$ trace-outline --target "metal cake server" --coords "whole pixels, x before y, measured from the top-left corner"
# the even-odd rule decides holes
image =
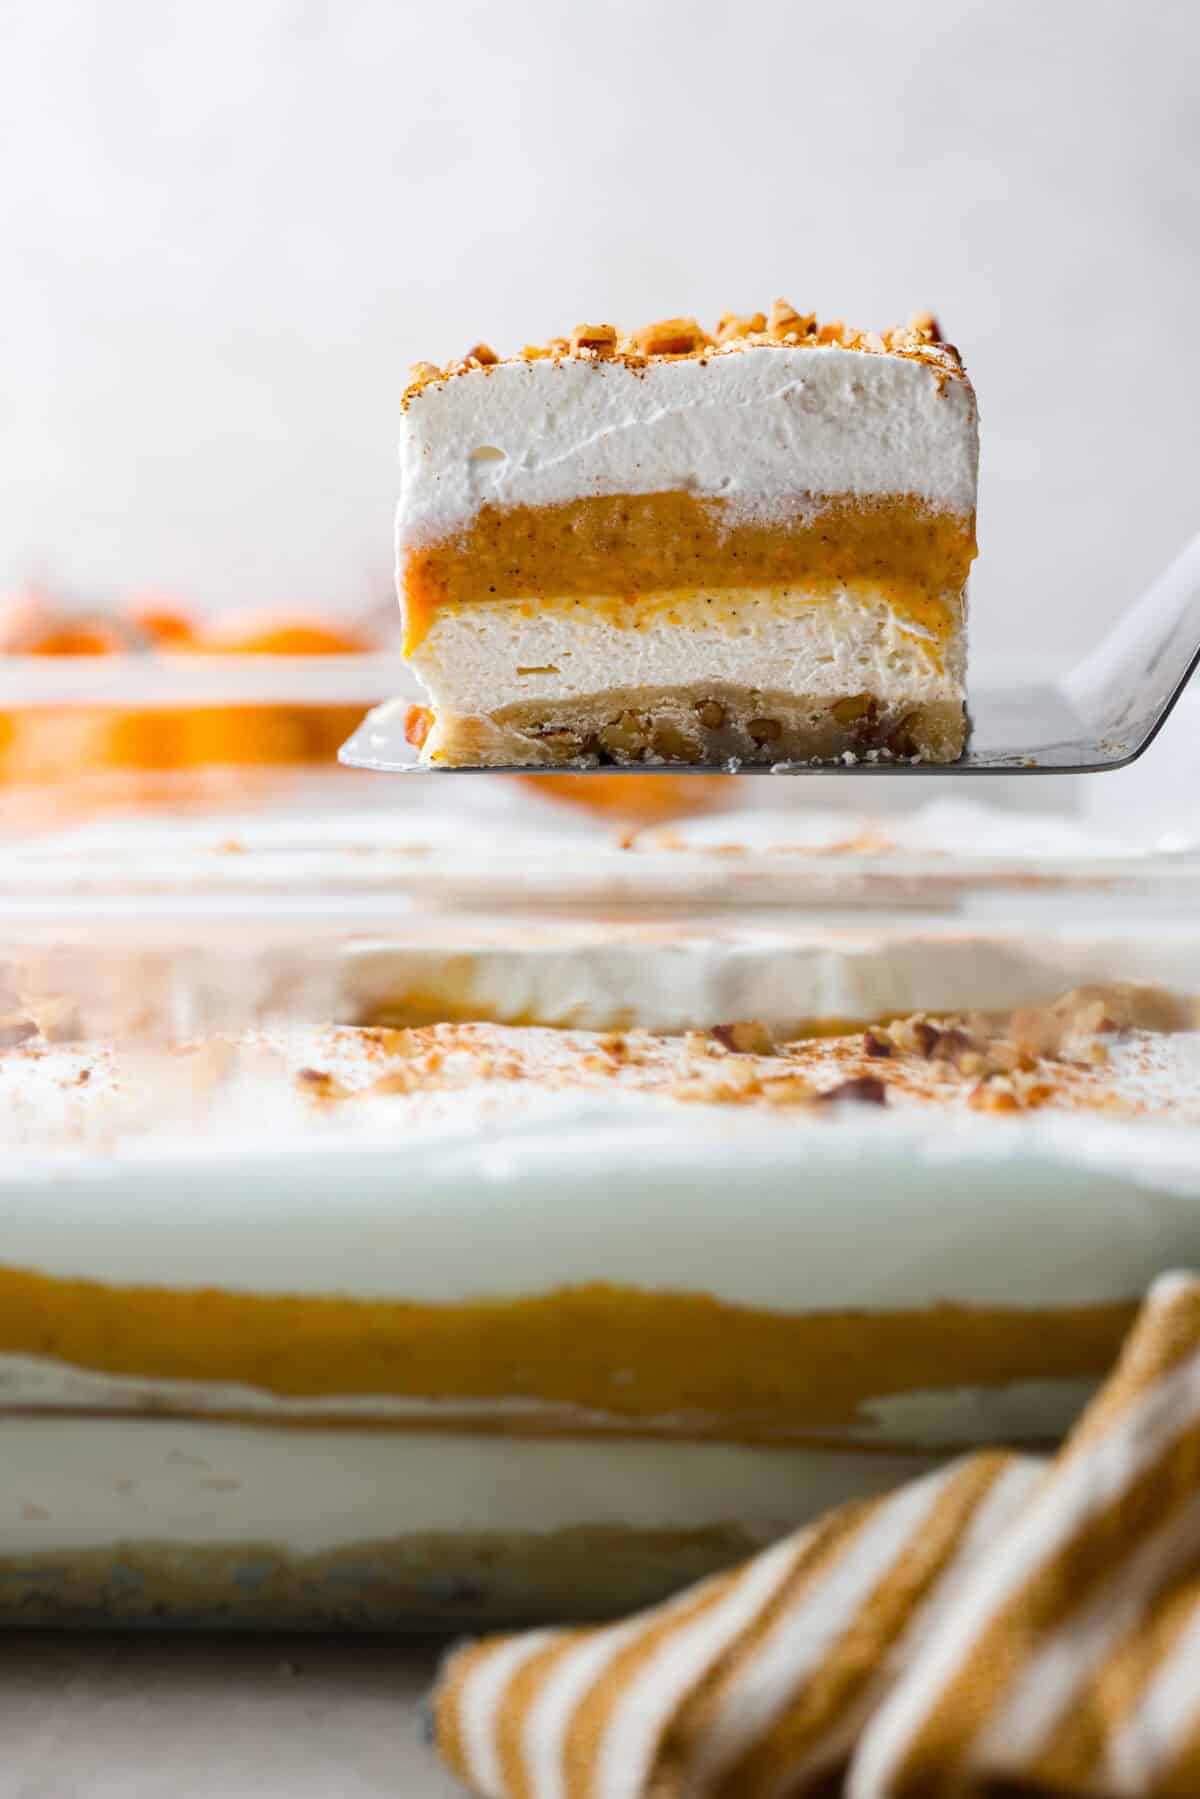
[[[1193,541],[1102,640],[1070,670],[1052,681],[1041,678],[1034,663],[1027,678],[990,684],[985,672],[969,682],[970,739],[965,754],[954,764],[904,763],[866,759],[836,763],[727,764],[727,773],[784,775],[829,774],[889,775],[1068,774],[1102,772],[1123,767],[1140,757],[1156,737],[1200,662],[1200,537]],[[409,700],[395,700],[375,708],[341,750],[339,759],[348,766],[383,772],[462,773],[711,773],[714,768],[674,764],[637,764],[623,770],[608,763],[594,768],[506,766],[487,770],[422,766],[403,733]]]

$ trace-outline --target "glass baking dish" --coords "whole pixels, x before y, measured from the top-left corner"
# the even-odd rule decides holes
[[[830,1505],[985,1441],[1041,1446],[1065,1429],[1103,1372],[1150,1277],[1200,1255],[1200,866],[1186,770],[1200,738],[1192,707],[1154,771],[1039,787],[1036,811],[1004,791],[976,806],[922,789],[922,805],[809,784],[746,804],[737,782],[705,790],[703,810],[665,820],[661,778],[618,776],[600,810],[538,780],[401,783],[293,770],[268,791],[239,784],[186,813],[159,793],[150,805],[67,811],[52,831],[10,826],[0,883],[0,1617],[2,1622],[417,1628],[610,1614],[661,1595]]]

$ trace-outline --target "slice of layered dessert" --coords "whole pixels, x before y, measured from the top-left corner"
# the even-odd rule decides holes
[[[42,1002],[0,1020],[0,1623],[422,1627],[603,1616],[662,1598],[844,1501],[878,1493],[983,1443],[1048,1448],[1107,1373],[1149,1279],[1200,1255],[1200,1016],[1189,999],[1115,982],[994,1020],[922,1013],[840,1038],[781,1039],[751,1017],[677,1035],[471,1024],[392,1030],[305,1023],[124,1048],[90,1040]]]
[[[445,369],[421,363],[404,398],[397,550],[406,653],[429,698],[409,713],[408,734],[426,762],[447,766],[766,762],[855,758],[955,761],[965,747],[966,576],[975,553],[976,397],[959,358],[928,314],[882,335],[825,324],[777,301],[770,316],[724,317],[714,338],[689,319],[663,321],[627,338],[599,325],[502,361],[485,344]]]

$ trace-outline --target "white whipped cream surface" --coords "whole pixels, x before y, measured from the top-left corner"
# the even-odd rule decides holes
[[[483,505],[543,507],[593,496],[683,491],[723,502],[731,521],[793,513],[804,495],[908,496],[965,516],[975,508],[978,418],[973,390],[965,375],[906,356],[845,350],[839,346],[759,347],[698,359],[667,361],[632,370],[622,363],[569,358],[504,363],[430,384],[411,399],[403,415],[400,446],[401,490],[397,529],[400,547],[436,541],[461,529]]]
[[[940,1301],[1037,1307],[1131,1299],[1163,1268],[1200,1260],[1200,1032],[1115,1045],[1111,1075],[1126,1100],[1172,1111],[1179,1122],[1045,1111],[1010,1119],[970,1112],[965,1084],[946,1103],[802,1110],[691,1104],[637,1089],[637,1068],[590,1088],[499,1077],[432,1092],[387,1093],[313,1112],[289,1079],[258,1069],[183,1133],[154,1086],[141,1101],[138,1072],[68,1049],[4,1073],[9,1149],[0,1165],[0,1227],[7,1266],[108,1282],[269,1293],[336,1294],[443,1302],[538,1293],[600,1280],[650,1290],[711,1294],[732,1303],[788,1311],[910,1308]],[[291,1045],[288,1061],[361,1083],[378,1075],[316,1033]],[[13,1127],[24,1111],[36,1139],[50,1126],[75,1148],[16,1148]],[[551,1074],[564,1034],[531,1031]],[[84,1063],[92,1070],[85,1088],[74,1084]]]

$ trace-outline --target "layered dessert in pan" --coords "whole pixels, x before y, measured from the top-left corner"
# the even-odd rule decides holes
[[[485,344],[446,369],[422,363],[404,397],[397,546],[406,653],[429,698],[409,714],[408,734],[426,762],[448,766],[722,763],[850,758],[955,761],[965,745],[966,580],[975,551],[977,424],[975,396],[960,359],[928,314],[883,335],[824,324],[780,301],[768,316],[725,317],[712,336],[688,318],[662,321],[628,337],[595,325],[503,361]]]
[[[0,1054],[0,1444],[9,1473],[0,1510],[0,1602],[7,1618],[406,1624],[603,1614],[666,1592],[848,1495],[881,1489],[969,1443],[1045,1443],[1061,1431],[1110,1362],[1148,1277],[1199,1249],[1200,1040],[1194,1004],[1156,989],[1108,985],[1003,1018],[920,1014],[841,1037],[784,1038],[749,1016],[674,1035],[470,1024],[408,1029],[307,1025],[181,1040],[154,1055],[81,1041],[62,1015],[8,1014]]]
[[[471,1021],[611,1031],[641,1028],[671,1035],[709,1028],[713,1019],[752,1014],[776,1036],[831,1036],[904,1017],[919,1008],[942,1012],[967,1009],[1001,1019],[1013,1008],[1049,1004],[1065,988],[1101,984],[1116,966],[1132,981],[1200,993],[1200,945],[1193,927],[1164,920],[1135,941],[1093,926],[1043,931],[1013,926],[970,924],[955,916],[831,923],[769,913],[756,919],[712,915],[681,920],[446,918],[388,936],[359,935],[346,943],[329,972],[337,1017],[350,1022],[399,1026]]]
[[[334,763],[338,749],[360,722],[362,707],[303,703],[133,706],[109,704],[101,698],[90,704],[31,706],[0,713],[0,786],[74,783],[77,812],[132,793],[143,806],[155,798],[152,781],[133,785],[138,775],[187,774],[215,767],[260,768]],[[360,654],[377,644],[379,631],[327,617],[267,613],[227,620],[208,620],[171,600],[133,598],[100,607],[71,602],[39,588],[0,598],[0,655],[70,658],[163,657],[164,687],[169,691],[172,660],[189,654],[315,656]],[[71,795],[55,794],[52,807],[67,811]],[[178,782],[165,791],[174,799],[184,790]]]

